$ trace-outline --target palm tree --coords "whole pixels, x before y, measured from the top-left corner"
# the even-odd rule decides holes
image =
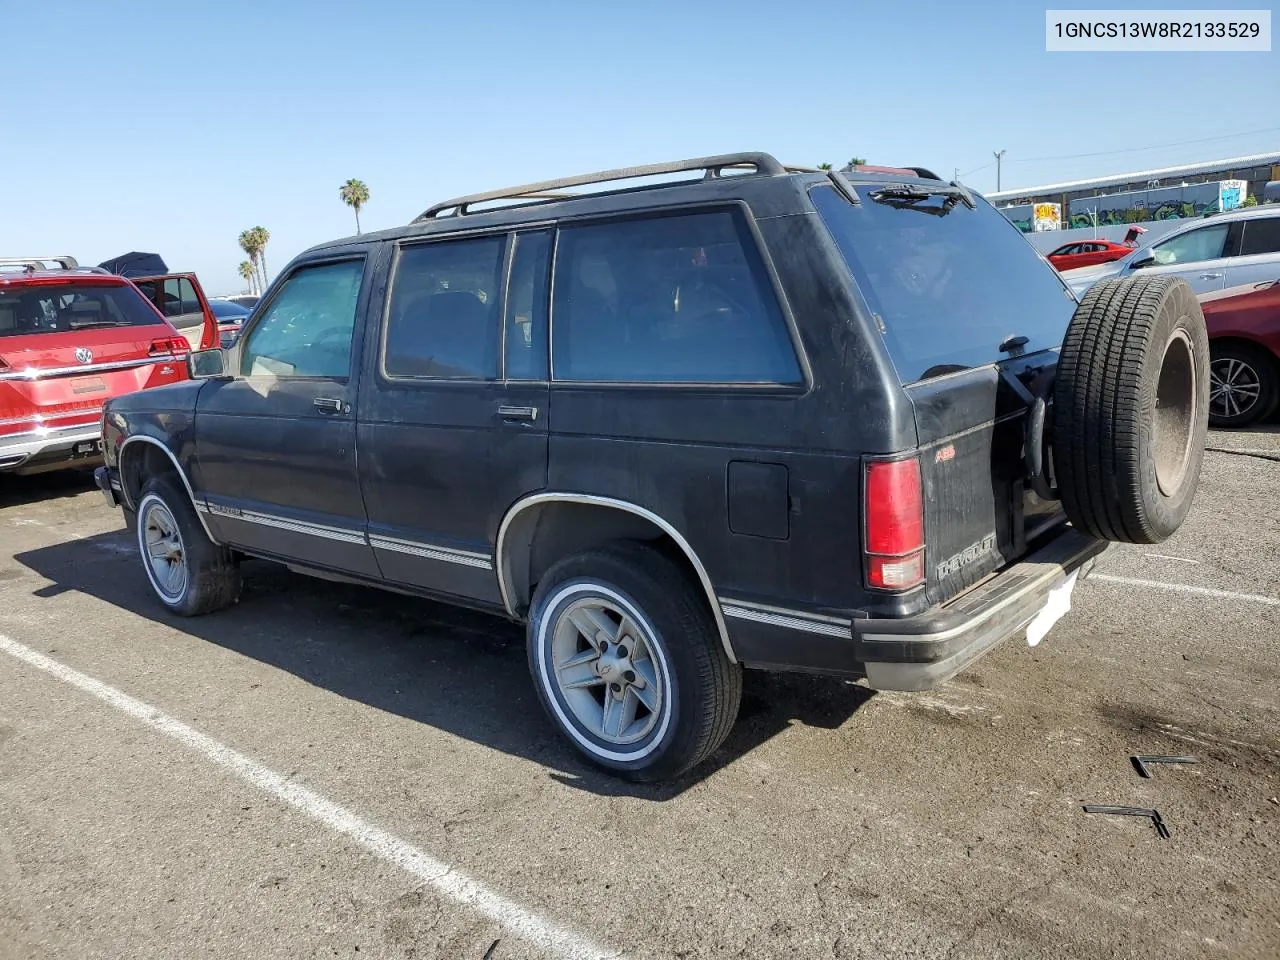
[[[255,244],[257,248],[262,280],[261,290],[265,291],[268,285],[268,270],[265,258],[265,250],[270,238],[269,230],[261,226],[254,226],[253,231],[255,238]]]
[[[246,229],[241,232],[238,239],[239,246],[249,258],[249,262],[254,271],[254,278],[255,284],[257,279],[258,252],[255,246],[255,239],[252,229]]]
[[[359,214],[362,206],[368,202],[370,196],[368,187],[363,181],[356,179],[348,179],[340,188],[340,197],[342,201],[353,208],[355,216],[358,236],[360,232]]]
[[[817,164],[817,169],[824,171],[828,171],[832,170],[832,163],[827,162]]]
[[[867,159],[854,156],[849,162],[849,167],[852,169],[867,163]]]
[[[256,272],[254,264],[250,260],[246,260],[239,263],[238,272],[240,276],[249,286],[249,293],[257,293]]]

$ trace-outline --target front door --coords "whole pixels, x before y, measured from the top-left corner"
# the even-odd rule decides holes
[[[1182,233],[1152,246],[1151,255],[1155,258],[1154,263],[1130,272],[1145,275],[1168,275],[1183,278],[1197,295],[1224,289],[1226,272],[1234,246],[1238,243],[1238,229],[1233,231],[1230,222],[1219,222]],[[1145,255],[1140,253],[1132,258],[1131,263],[1141,262]]]
[[[534,230],[401,245],[396,255],[384,325],[368,334],[359,408],[359,470],[373,549],[386,579],[437,593],[494,606],[501,602],[492,558],[498,525],[511,503],[546,486],[548,401],[546,324],[551,231]]]
[[[376,577],[378,568],[365,534],[365,517],[357,478],[354,411],[360,337],[354,335],[369,294],[364,255],[299,264],[277,287],[270,302],[228,356],[236,371],[234,378],[210,382],[200,393],[196,418],[197,481],[207,499],[211,523],[220,539],[251,552],[334,570]]]

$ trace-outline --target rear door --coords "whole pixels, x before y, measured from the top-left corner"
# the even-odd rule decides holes
[[[106,398],[185,379],[185,361],[173,332],[134,288],[123,282],[44,281],[0,284],[0,438],[38,430],[58,431],[97,426]]]
[[[186,273],[138,278],[133,281],[186,339],[192,349],[208,349],[218,346],[219,340],[217,321],[195,274]]]
[[[1045,265],[1018,230],[979,196],[973,210],[963,203],[946,204],[942,196],[900,204],[887,195],[875,200],[876,184],[854,185],[861,200],[855,205],[827,185],[812,188],[810,197],[841,251],[914,409],[925,506],[927,588],[931,602],[944,601],[1027,551],[1029,541],[1042,529],[1061,521],[1058,503],[1040,501],[1026,483],[1023,462],[1028,387],[1042,371],[1057,364],[1057,351],[1077,304],[1057,273]],[[868,453],[897,454],[909,451],[883,450]]]
[[[1252,217],[1241,221],[1242,234],[1239,246],[1239,254],[1230,260],[1226,269],[1226,287],[1233,287],[1280,280],[1280,210],[1276,215],[1267,217]]]
[[[358,436],[360,484],[368,513],[370,540],[384,576],[389,580],[440,593],[497,605],[500,599],[492,558],[498,524],[511,503],[546,486],[548,401],[547,309],[552,231],[533,230],[403,244],[397,249],[383,328],[370,338],[360,399]]]
[[[361,338],[354,333],[369,296],[365,254],[361,253],[301,262],[276,286],[272,298],[228,356],[235,375],[209,383],[201,392],[197,407],[195,448],[198,483],[206,496],[217,535],[249,551],[319,567],[373,577],[378,572],[365,532],[365,516],[357,478],[354,410]]]

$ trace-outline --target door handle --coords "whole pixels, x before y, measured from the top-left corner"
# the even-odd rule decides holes
[[[317,397],[313,399],[313,406],[318,412],[329,414],[341,414],[349,411],[349,407],[343,400],[336,398]]]
[[[498,415],[505,420],[516,420],[532,422],[536,420],[538,411],[536,407],[532,406],[522,406],[502,405],[498,407]]]
[[[1203,279],[1219,279],[1225,276],[1221,273],[1203,273],[1198,276]]]

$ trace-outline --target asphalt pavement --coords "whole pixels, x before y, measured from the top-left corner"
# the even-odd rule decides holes
[[[633,787],[583,767],[541,714],[527,674],[520,629],[503,621],[403,597],[303,578],[262,562],[247,565],[245,596],[235,608],[198,620],[170,617],[153,599],[121,519],[82,476],[0,478],[0,959],[280,958],[488,958],[620,956],[627,958],[1270,958],[1280,953],[1280,429],[1213,433],[1193,514],[1178,535],[1157,547],[1114,547],[1073,596],[1073,609],[1039,646],[1010,640],[953,681],[925,694],[873,694],[856,684],[820,678],[749,673],[740,723],[711,763],[674,785]],[[1084,814],[1086,802],[1158,808],[1171,833],[1165,840],[1148,819]],[[1199,762],[1136,774],[1132,754],[1191,754]]]

